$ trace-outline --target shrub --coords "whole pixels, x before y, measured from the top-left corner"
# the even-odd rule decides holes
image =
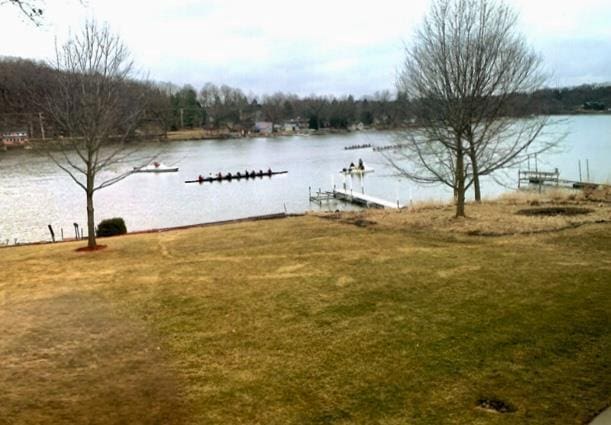
[[[97,237],[103,237],[119,235],[126,234],[127,232],[126,226],[124,220],[119,217],[115,218],[107,219],[101,221],[98,225],[96,231]]]

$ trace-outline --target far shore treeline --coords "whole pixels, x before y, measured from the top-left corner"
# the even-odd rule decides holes
[[[190,85],[180,87],[173,84],[132,79],[125,87],[124,95],[145,100],[146,108],[145,118],[134,133],[158,136],[171,131],[186,129],[206,129],[212,132],[218,131],[245,132],[256,131],[256,122],[263,121],[270,123],[273,129],[294,126],[301,129],[348,129],[355,125],[379,129],[394,129],[418,122],[418,102],[411,101],[404,94],[384,91],[360,98],[349,95],[339,97],[316,95],[302,97],[292,94],[278,92],[274,94],[261,96],[245,94],[241,89],[209,83],[198,89]],[[40,101],[54,91],[57,79],[52,69],[42,62],[19,58],[0,57],[0,132],[27,131],[32,139],[41,139],[43,130],[47,138],[68,135],[61,123],[53,122],[41,112],[44,108],[38,106]],[[512,112],[516,116],[564,114],[607,111],[611,106],[611,83],[562,88],[545,88],[534,93],[515,96]]]

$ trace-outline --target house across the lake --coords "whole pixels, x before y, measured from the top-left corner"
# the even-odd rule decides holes
[[[2,133],[2,136],[0,145],[6,148],[11,147],[26,146],[29,142],[28,133],[24,131],[16,131],[10,132]]]
[[[255,124],[254,128],[256,133],[271,134],[273,130],[273,122],[259,121],[254,123]]]

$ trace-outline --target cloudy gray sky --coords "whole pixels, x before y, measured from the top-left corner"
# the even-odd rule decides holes
[[[411,35],[428,8],[429,0],[256,0],[87,0],[84,7],[76,0],[46,0],[45,24],[39,29],[28,23],[13,9],[5,5],[0,10],[3,24],[0,55],[46,59],[53,53],[54,39],[64,40],[69,32],[78,30],[84,19],[94,16],[101,21],[105,21],[119,34],[130,49],[138,65],[151,79],[182,84],[189,83],[199,89],[207,81],[239,87],[245,91],[260,94],[282,91],[305,95],[310,94],[363,95],[386,89],[393,90],[396,71],[402,61],[404,43],[409,43]],[[548,85],[559,86],[611,82],[611,0],[507,0],[519,13],[521,30],[534,48],[540,52],[551,75]]]

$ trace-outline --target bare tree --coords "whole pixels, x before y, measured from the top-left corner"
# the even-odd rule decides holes
[[[36,0],[4,0],[0,2],[0,6],[7,4],[14,6],[20,9],[21,13],[29,20],[39,26],[43,13],[43,11],[41,2]]]
[[[44,11],[44,0],[0,0],[0,6],[7,4],[18,8],[20,11],[26,18],[37,26],[41,25]],[[85,3],[81,0],[81,4]]]
[[[529,47],[516,29],[517,15],[507,6],[494,0],[436,0],[415,36],[413,44],[406,48],[406,57],[398,82],[399,90],[407,94],[416,113],[420,126],[403,137],[404,148],[399,155],[386,155],[391,164],[405,176],[421,183],[441,182],[453,188],[456,199],[456,216],[464,216],[465,191],[473,184],[477,201],[481,200],[480,177],[522,162],[527,152],[543,152],[555,143],[541,136],[548,119],[544,117],[521,117],[513,113],[512,106],[517,95],[527,98],[544,83],[540,57]],[[411,164],[409,168],[405,167],[402,160],[408,160]]]
[[[41,103],[46,113],[65,132],[57,149],[50,148],[45,151],[57,165],[70,176],[75,183],[85,191],[87,205],[88,245],[91,249],[96,246],[96,242],[93,199],[95,192],[120,181],[130,175],[132,170],[118,173],[113,171],[137,152],[137,146],[126,142],[129,135],[133,134],[144,114],[142,86],[129,81],[134,68],[128,51],[119,38],[105,25],[100,26],[94,20],[86,23],[82,31],[56,50],[55,59],[49,64],[55,71],[57,90],[49,93]],[[153,158],[141,162],[142,167]]]
[[[264,115],[266,119],[272,123],[272,129],[279,124],[279,123],[284,117],[286,97],[283,93],[278,92],[270,96],[263,96],[262,110]]]

